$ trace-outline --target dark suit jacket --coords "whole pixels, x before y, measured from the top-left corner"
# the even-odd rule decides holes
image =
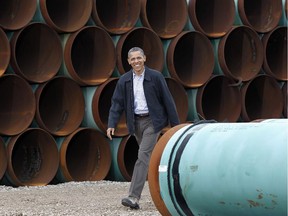
[[[144,93],[149,111],[149,114],[152,120],[155,132],[159,132],[170,123],[172,127],[179,124],[179,119],[174,101],[166,83],[164,76],[159,72],[155,70],[149,68],[145,65],[145,72],[143,84]],[[120,77],[118,81],[112,97],[112,101],[111,107],[109,112],[108,123],[108,128],[116,128],[118,122],[123,111],[125,111],[126,116],[126,120],[129,132],[131,135],[135,133],[134,123],[135,119],[134,114],[134,109],[133,78],[133,73],[132,69]]]

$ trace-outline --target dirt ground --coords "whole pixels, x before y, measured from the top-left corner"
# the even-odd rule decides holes
[[[127,215],[160,216],[161,214],[157,210],[152,200],[147,181],[145,185],[140,202],[140,210],[133,210],[121,205],[121,199],[126,196],[129,188],[129,182],[120,182],[106,181],[87,182],[71,182],[54,185],[25,187],[20,187],[0,186],[0,216],[56,216],[60,215],[79,216],[118,216]]]

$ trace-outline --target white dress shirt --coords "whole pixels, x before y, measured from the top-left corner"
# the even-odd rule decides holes
[[[137,114],[145,114],[149,112],[145,96],[144,94],[143,83],[145,71],[145,69],[141,75],[137,75],[134,71],[133,74],[133,83],[134,101],[134,113]]]

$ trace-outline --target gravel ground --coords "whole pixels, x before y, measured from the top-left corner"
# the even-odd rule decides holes
[[[0,215],[3,216],[53,216],[59,215],[80,216],[110,216],[129,215],[158,216],[162,215],[157,210],[153,202],[149,192],[148,181],[145,185],[140,202],[140,210],[133,210],[121,205],[121,199],[126,196],[129,188],[130,182],[117,182],[102,180],[104,181],[86,182],[71,182],[54,185],[25,187],[20,187],[0,186],[0,195],[1,199],[0,206]]]

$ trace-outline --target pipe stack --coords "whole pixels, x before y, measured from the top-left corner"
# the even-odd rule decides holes
[[[127,60],[127,51],[134,46],[142,47],[147,57],[146,65],[160,71],[165,77],[169,88],[175,100],[181,123],[195,122],[201,119],[213,119],[219,122],[249,122],[257,119],[280,118],[287,118],[287,0],[160,0],[127,0],[123,1],[107,0],[65,0],[60,2],[56,0],[28,0],[23,3],[13,0],[0,0],[0,103],[0,134],[6,148],[0,148],[0,161],[7,161],[0,164],[7,168],[0,175],[2,184],[18,185],[42,185],[58,182],[108,179],[113,180],[130,181],[138,147],[135,139],[128,134],[124,114],[121,118],[113,142],[106,138],[107,121],[112,95],[120,75],[130,69]],[[163,130],[163,134],[171,128],[167,127]]]

